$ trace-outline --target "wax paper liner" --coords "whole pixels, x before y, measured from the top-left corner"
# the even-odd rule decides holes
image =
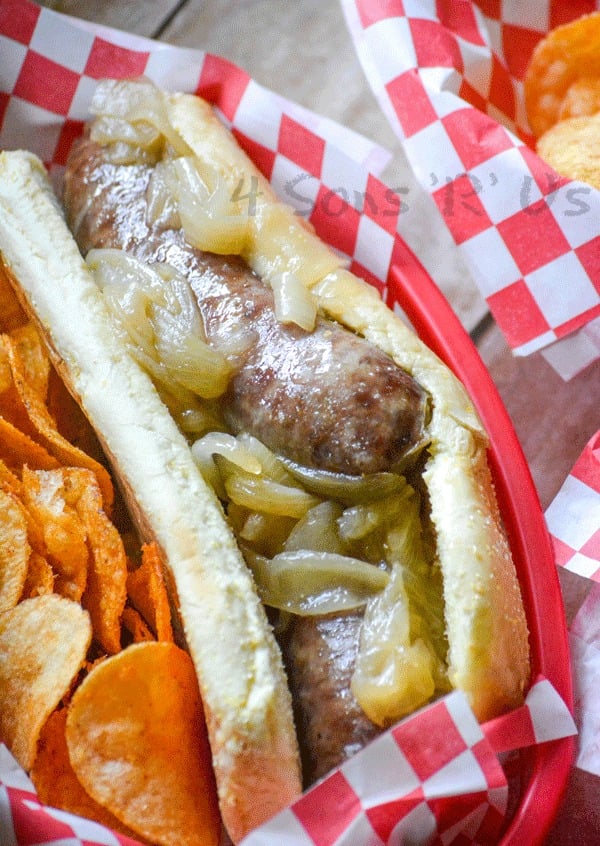
[[[563,343],[547,359],[566,378],[600,356],[600,230],[600,193],[589,186],[560,177],[532,152],[532,140],[524,112],[522,82],[527,62],[537,41],[552,27],[599,7],[597,2],[545,2],[538,0],[520,4],[491,0],[474,3],[443,0],[342,0],[343,9],[367,78],[399,139],[422,186],[429,191],[439,210],[438,228],[444,221],[510,346],[518,354],[528,354],[580,330],[578,337]]]
[[[429,844],[489,844],[497,841],[505,821],[510,789],[498,754],[570,736],[575,732],[573,720],[565,704],[547,680],[540,678],[531,688],[523,707],[480,727],[461,692],[454,692],[411,716],[381,736],[302,796],[297,802],[243,839],[243,846],[353,846],[403,843],[405,837],[414,846]],[[0,830],[3,846],[25,846],[29,844],[66,844],[70,846],[130,846],[135,842],[87,820],[40,805],[32,785],[5,747],[0,746]]]
[[[214,103],[254,161],[271,180],[277,193],[313,222],[319,235],[348,258],[349,267],[377,287],[389,305],[399,309],[394,290],[387,287],[390,266],[412,266],[411,248],[422,240],[423,220],[419,234],[402,195],[392,191],[373,174],[388,160],[382,150],[364,139],[285,100],[255,83],[244,71],[220,57],[193,50],[183,50],[68,18],[24,0],[0,0],[0,148],[27,147],[42,157],[58,185],[71,141],[80,133],[97,77],[145,74],[166,88],[199,92]],[[454,742],[452,754],[422,743],[427,734],[419,732],[413,760],[407,759],[420,781],[410,801],[398,803],[386,792],[381,820],[368,799],[363,813],[348,791],[344,795],[358,813],[345,842],[360,845],[359,831],[367,832],[367,842],[380,843],[372,832],[373,826],[390,826],[388,811],[410,818],[406,825],[418,828],[419,815],[437,819],[436,827],[445,834],[443,842],[466,836],[468,844],[501,827],[506,790],[497,762],[490,754],[460,694],[454,694],[424,713],[441,720],[446,729],[461,714],[465,721],[443,739]],[[33,799],[11,792],[20,802],[17,818],[24,834],[16,843],[48,842],[68,836],[63,826],[57,834],[46,832],[45,824],[52,820],[64,826],[65,815],[42,813]],[[349,763],[348,774],[338,773],[316,788],[318,816],[323,817],[319,791],[337,790],[336,786],[348,782],[357,796],[357,764]],[[454,752],[476,777],[451,791],[435,788],[445,773],[455,775]],[[312,820],[310,828],[313,843],[341,842],[332,821],[320,832]],[[301,799],[297,819],[305,832],[312,799]],[[14,816],[4,810],[0,824],[10,833]],[[123,838],[93,841],[86,826],[82,842],[128,842]],[[540,736],[530,733],[529,742],[550,740],[547,730]],[[528,710],[513,717],[532,726]],[[542,712],[552,713],[549,699],[542,697]],[[32,833],[35,820],[43,820],[40,833]],[[401,772],[410,772],[407,764],[401,764]],[[90,825],[77,820],[77,827]],[[431,751],[419,760],[425,748]]]

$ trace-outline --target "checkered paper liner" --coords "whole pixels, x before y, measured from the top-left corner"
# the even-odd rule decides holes
[[[579,733],[576,766],[600,778],[600,747],[598,741],[600,734],[600,429],[589,441],[545,514],[548,528],[554,548],[557,564],[590,581],[590,587],[570,626],[569,634],[574,693],[574,710]]]
[[[600,778],[600,750],[598,742],[600,731],[600,584],[592,582],[590,590],[578,611],[570,628],[570,649],[572,658],[574,687],[574,711],[579,733],[576,767]]]
[[[600,582],[600,429],[589,441],[555,498],[546,511],[546,520],[551,536],[558,564],[581,576]]]
[[[71,142],[81,132],[93,88],[98,77],[145,74],[166,89],[198,92],[214,103],[243,146],[272,183],[277,193],[312,221],[320,236],[348,258],[350,268],[375,285],[390,306],[399,305],[387,283],[390,265],[410,265],[422,237],[401,198],[376,177],[387,160],[387,153],[367,140],[276,95],[254,82],[245,72],[219,56],[173,47],[65,17],[25,0],[0,0],[0,148],[27,147],[42,157],[58,184]],[[399,769],[408,779],[400,800],[390,792],[392,777],[383,765],[387,759],[366,749],[366,760],[387,778],[378,806],[371,794],[361,793],[358,765],[354,761],[315,788],[313,799],[304,797],[289,819],[291,838],[299,827],[319,846],[329,843],[362,843],[386,842],[386,829],[392,843],[401,818],[406,831],[421,830],[419,820],[426,819],[433,837],[444,835],[443,843],[456,842],[473,844],[501,825],[506,799],[500,768],[460,694],[454,694],[419,717],[428,724],[435,714],[445,728],[457,721],[452,754],[432,746],[427,760],[417,760],[423,749],[423,736],[419,730],[417,749]],[[62,842],[75,835],[75,843],[128,843],[126,839],[59,812],[41,809],[9,767],[4,796],[8,803],[0,806],[0,825],[5,827],[16,846],[36,842]],[[322,802],[328,788],[336,798],[336,818],[341,805],[340,786],[347,783],[351,789],[345,792],[347,832],[341,833],[332,819],[321,829],[314,819],[323,819]],[[529,708],[504,723],[506,727],[521,719],[530,731],[520,744],[550,740],[552,729],[537,730],[546,718],[529,719]],[[541,713],[552,714],[556,696],[543,696]],[[569,727],[560,721],[562,737],[573,731],[565,706],[559,703]],[[458,778],[455,756],[466,765],[465,775]],[[380,743],[396,743],[396,734],[383,736]],[[443,784],[446,774],[455,786]],[[351,807],[357,814],[350,820]],[[285,826],[285,817],[276,824]]]
[[[523,106],[523,76],[534,45],[551,28],[600,7],[594,0],[575,3],[539,0],[519,4],[502,0],[457,3],[451,0],[341,0],[364,71],[421,184],[431,194],[440,214],[433,227],[446,225],[510,346],[518,354],[526,354],[571,336],[548,359],[565,378],[600,356],[600,192],[586,185],[561,178],[532,152],[532,139]]]
[[[480,727],[462,694],[456,691],[396,725],[303,795],[294,804],[242,840],[242,846],[381,846],[409,842],[415,846],[487,844],[497,841],[505,820],[510,787],[497,755],[572,735],[576,728],[565,704],[547,680],[539,678],[530,691],[524,705],[507,716]],[[0,745],[0,830],[3,845],[47,844],[77,846],[133,846],[134,841],[87,820],[40,805],[32,784],[5,748]]]

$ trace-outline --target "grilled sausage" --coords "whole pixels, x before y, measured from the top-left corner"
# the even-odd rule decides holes
[[[362,474],[392,469],[420,438],[427,400],[415,381],[375,346],[330,320],[319,319],[312,333],[295,326],[282,324],[275,316],[272,291],[238,257],[213,255],[193,248],[185,242],[182,231],[147,224],[147,188],[152,168],[146,165],[114,165],[106,161],[103,148],[87,139],[76,144],[65,174],[65,200],[70,226],[84,255],[90,248],[115,247],[127,250],[144,261],[167,262],[184,274],[198,299],[208,341],[217,342],[233,328],[250,330],[254,338],[233,376],[222,406],[226,421],[234,432],[249,431],[273,450],[301,464],[349,474]]]
[[[303,775],[306,785],[310,785],[354,754],[380,733],[381,729],[367,718],[351,693],[350,683],[357,654],[362,615],[359,611],[340,615],[327,615],[315,617],[296,617],[292,619],[289,630],[282,640],[283,655],[294,704],[296,722],[298,726],[302,757]]]

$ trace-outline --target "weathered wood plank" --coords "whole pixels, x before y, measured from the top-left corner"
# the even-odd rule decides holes
[[[182,0],[103,0],[99,2],[95,0],[41,0],[40,5],[83,19],[94,21],[101,24],[147,37],[156,37],[182,4]]]
[[[525,357],[516,357],[510,351],[499,329],[493,323],[479,341],[478,347],[509,413],[532,473],[544,509],[550,504],[589,439],[598,430],[598,387],[600,383],[600,361],[596,362],[568,382],[564,382],[539,352]]]
[[[209,3],[202,0],[188,0],[162,33],[161,39],[172,43],[205,50],[225,57],[248,72],[255,80],[268,88],[373,140],[393,153],[393,158],[382,176],[387,184],[401,190],[415,217],[426,215],[428,202],[410,170],[400,145],[370,88],[360,64],[338,0],[302,0],[296,3],[283,3],[279,0],[215,0]],[[427,266],[435,269],[436,280],[452,304],[464,326],[471,331],[488,310],[484,301],[460,261],[456,250],[433,245],[429,231],[424,231],[421,245]]]

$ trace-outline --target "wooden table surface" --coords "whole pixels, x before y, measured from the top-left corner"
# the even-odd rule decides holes
[[[356,130],[392,151],[395,156],[383,176],[392,186],[407,178],[403,153],[372,93],[360,67],[338,0],[297,0],[293,4],[278,0],[74,0],[49,0],[40,4],[68,14],[177,45],[201,49],[224,56],[241,67],[264,86]],[[549,505],[589,438],[600,428],[600,360],[566,383],[561,379],[540,353],[521,358],[513,356],[474,285],[463,276],[437,280],[475,342],[506,406],[528,462],[544,510]],[[585,773],[575,770],[561,813],[547,843],[555,846],[600,843],[600,788]],[[587,589],[584,581],[565,572],[561,576],[571,597]]]

